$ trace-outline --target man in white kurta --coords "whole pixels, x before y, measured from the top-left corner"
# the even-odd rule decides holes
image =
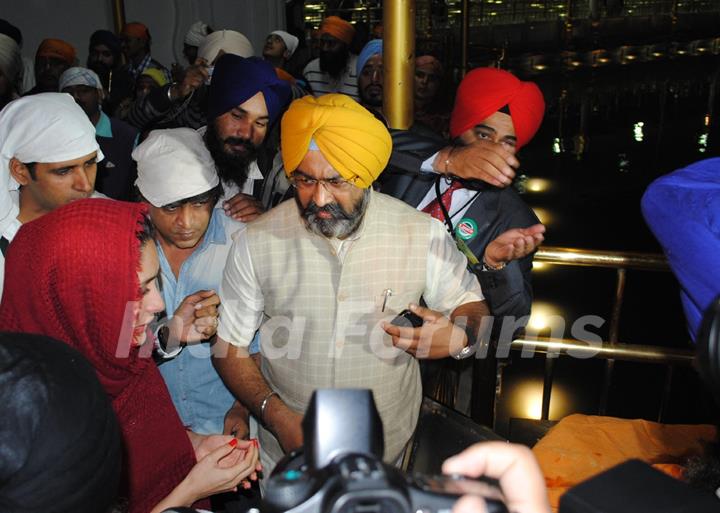
[[[303,444],[300,421],[313,391],[320,388],[371,388],[384,426],[386,461],[396,462],[414,430],[421,401],[421,384],[417,359],[468,356],[469,341],[475,341],[480,319],[487,312],[477,280],[467,272],[465,260],[439,222],[393,198],[372,191],[371,184],[387,163],[392,143],[385,127],[351,98],[343,95],[329,95],[316,99],[308,97],[295,101],[282,119],[282,152],[285,170],[296,189],[296,201],[286,201],[237,233],[227,264],[220,292],[222,306],[213,362],[229,388],[261,421],[260,440],[265,470],[270,471],[282,454]],[[422,328],[401,328],[387,323],[412,303],[412,310],[425,321]],[[259,327],[261,344],[260,368],[245,355],[254,333]],[[422,297],[428,308],[416,306]]]

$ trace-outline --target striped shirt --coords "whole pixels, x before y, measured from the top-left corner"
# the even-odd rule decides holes
[[[308,63],[304,70],[303,74],[315,97],[330,93],[337,93],[346,94],[359,102],[356,66],[357,56],[350,54],[346,68],[339,80],[332,79],[328,74],[321,71],[319,58],[315,59]]]

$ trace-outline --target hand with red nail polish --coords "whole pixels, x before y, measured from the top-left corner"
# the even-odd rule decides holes
[[[225,437],[230,439],[204,456],[191,470],[184,480],[159,504],[150,513],[159,513],[167,509],[181,506],[190,507],[194,502],[215,494],[235,490],[239,486],[250,488],[249,477],[256,474],[259,458],[259,452],[255,444],[247,440],[240,440],[230,437]]]

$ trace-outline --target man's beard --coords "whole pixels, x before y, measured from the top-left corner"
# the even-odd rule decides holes
[[[235,183],[241,190],[247,179],[249,165],[257,159],[258,149],[251,141],[235,137],[229,137],[221,140],[217,131],[215,121],[208,123],[205,135],[205,143],[210,153],[214,160],[218,176],[223,183]],[[243,153],[237,153],[225,149],[225,144],[241,144],[245,150]]]
[[[367,94],[367,87],[366,90],[360,91],[361,103],[368,106],[373,107],[382,108],[383,104],[383,100],[382,91],[378,94]],[[370,86],[376,89],[377,86]]]
[[[107,89],[108,87],[109,77],[111,69],[102,62],[96,61],[88,64],[88,68],[96,73],[100,79],[103,85]]]
[[[345,212],[338,203],[331,203],[319,208],[311,199],[307,207],[303,208],[297,195],[295,197],[296,202],[301,216],[305,223],[306,229],[312,233],[323,236],[327,238],[333,238],[344,239],[352,235],[357,230],[361,223],[370,197],[369,191],[365,190],[363,195],[353,206],[353,210],[349,213]],[[318,217],[317,215],[320,211],[329,213],[332,217],[328,219]],[[318,184],[318,188],[324,185]]]
[[[336,53],[334,52],[321,51],[320,53],[319,60],[320,70],[335,79],[339,79],[346,68],[349,55],[349,48],[346,46],[341,50]]]

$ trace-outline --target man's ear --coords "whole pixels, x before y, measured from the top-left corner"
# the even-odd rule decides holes
[[[26,185],[32,181],[32,177],[28,168],[25,164],[21,162],[17,159],[13,157],[9,163],[10,173],[13,178],[22,186]]]
[[[288,50],[286,50],[283,54],[284,59],[287,61],[289,61],[291,57],[290,51]]]

